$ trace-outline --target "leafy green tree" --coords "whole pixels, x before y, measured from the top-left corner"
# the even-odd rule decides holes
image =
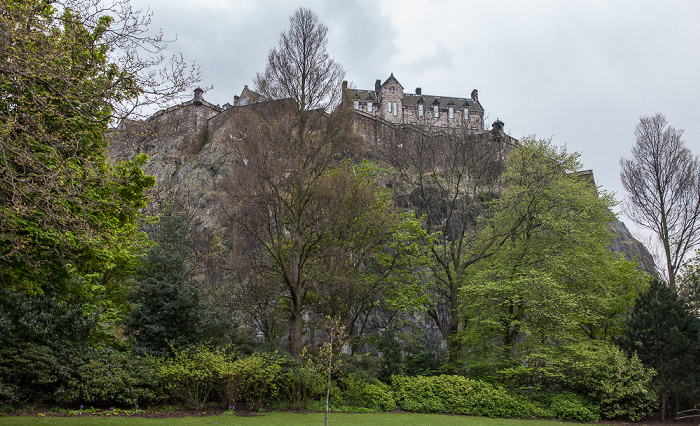
[[[675,402],[675,407],[671,404],[671,411],[678,410],[685,404],[690,408],[696,405],[700,399],[697,391],[700,387],[700,321],[674,291],[658,280],[654,280],[647,291],[638,298],[628,322],[629,327],[622,336],[619,343],[629,353],[635,353],[646,366],[654,368],[657,373],[654,382],[659,391],[661,407],[661,421],[665,419],[667,411],[667,403]]]
[[[581,165],[577,155],[555,147],[548,140],[525,140],[508,155],[501,181],[503,188],[497,199],[490,203],[482,231],[485,238],[498,240],[499,248],[495,253],[474,267],[468,284],[463,289],[463,298],[470,320],[466,335],[474,363],[482,353],[487,365],[512,366],[522,362],[545,347],[581,338],[604,339],[620,333],[624,317],[644,281],[633,265],[610,251],[609,246],[612,236],[607,226],[614,218],[610,210],[613,204],[612,196],[598,191],[589,178],[578,173]]]
[[[464,311],[460,309],[460,290],[467,282],[470,267],[491,255],[497,248],[496,239],[481,238],[475,217],[483,213],[483,201],[489,197],[490,191],[496,191],[498,178],[502,168],[502,159],[509,147],[487,133],[478,133],[465,129],[448,129],[430,126],[411,126],[403,128],[389,130],[381,137],[388,142],[383,145],[381,155],[392,167],[394,176],[409,193],[399,203],[412,209],[421,220],[426,236],[424,243],[431,261],[429,265],[430,273],[422,300],[427,313],[435,323],[447,344],[451,363],[456,364],[461,345],[458,333],[464,323]]]
[[[101,292],[104,284],[94,275],[117,270],[142,241],[135,229],[140,210],[148,200],[143,191],[154,184],[153,178],[143,174],[140,168],[146,158],[111,166],[105,154],[107,142],[104,136],[110,122],[126,115],[141,103],[156,99],[169,99],[193,80],[181,61],[172,62],[172,73],[157,73],[154,67],[162,63],[163,39],[146,35],[144,17],[132,11],[127,0],[118,0],[107,7],[98,0],[53,2],[7,0],[0,5],[0,84],[2,95],[0,99],[0,279],[5,287],[40,291],[47,276],[81,276],[79,283],[83,290]],[[75,285],[65,278],[66,286]]]
[[[192,275],[194,264],[193,251],[189,244],[192,230],[192,217],[185,211],[174,206],[167,207],[152,232],[152,238],[155,244],[145,256],[141,265],[136,271],[131,298],[135,305],[124,323],[126,334],[135,350],[143,353],[166,356],[171,354],[171,348],[181,348],[201,341],[206,335],[203,307],[200,302],[198,289],[192,280]]]

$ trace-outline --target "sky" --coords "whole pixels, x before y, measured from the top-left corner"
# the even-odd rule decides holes
[[[178,38],[169,47],[201,67],[201,86],[210,88],[203,97],[214,104],[231,103],[247,84],[252,88],[255,74],[264,70],[269,50],[277,46],[280,33],[289,28],[289,18],[299,6],[311,9],[328,28],[328,53],[344,67],[350,85],[360,89],[373,89],[376,79],[386,80],[392,72],[408,93],[420,86],[426,95],[467,97],[477,88],[488,128],[497,119],[503,120],[507,134],[519,139],[529,136],[552,139],[553,143],[581,154],[584,169],[592,169],[597,183],[621,201],[626,196],[619,179],[619,158],[629,157],[639,117],[663,113],[671,125],[684,131],[684,140],[693,153],[700,154],[700,119],[697,105],[700,100],[700,2],[688,0],[651,1],[643,0],[534,0],[326,0],[131,0],[133,7],[151,9],[153,29],[161,29],[167,38]],[[641,232],[623,217],[635,234]]]

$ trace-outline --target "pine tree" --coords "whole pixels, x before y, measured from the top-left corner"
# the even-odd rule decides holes
[[[657,373],[655,381],[660,393],[661,411],[661,421],[666,417],[666,402],[674,402],[676,413],[684,402],[697,403],[697,390],[700,386],[700,320],[693,315],[686,304],[665,284],[656,280],[651,283],[649,290],[638,298],[631,317],[628,321],[629,328],[621,339],[620,344],[629,353],[636,353],[645,365],[654,368]]]

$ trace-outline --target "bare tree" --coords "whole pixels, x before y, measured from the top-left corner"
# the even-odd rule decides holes
[[[623,205],[624,211],[632,220],[655,234],[664,250],[668,285],[676,291],[676,276],[686,257],[700,242],[700,160],[686,147],[681,139],[683,131],[669,126],[664,116],[659,113],[652,117],[642,117],[635,129],[636,144],[632,149],[632,159],[622,158],[620,162],[622,183],[627,192],[628,196]]]
[[[343,71],[329,56],[326,50],[327,28],[318,22],[317,16],[307,9],[298,9],[290,19],[290,30],[281,34],[278,48],[270,50],[265,72],[256,76],[256,89],[266,101],[253,105],[238,117],[232,134],[234,155],[239,162],[239,166],[227,183],[228,209],[237,226],[262,246],[266,256],[258,260],[259,272],[269,278],[269,282],[279,282],[288,297],[289,320],[288,325],[289,349],[293,356],[300,357],[302,345],[302,322],[311,297],[325,297],[326,291],[319,291],[323,286],[336,285],[339,274],[335,269],[350,252],[356,259],[362,249],[377,243],[382,235],[363,234],[361,230],[375,201],[376,185],[371,181],[361,182],[352,175],[351,167],[339,161],[355,152],[361,141],[353,132],[350,112],[341,107],[327,113],[339,101]]]
[[[267,65],[263,74],[257,74],[255,82],[257,91],[266,99],[294,99],[300,113],[299,119],[305,119],[307,112],[316,109],[323,109],[329,112],[340,100],[340,86],[345,74],[343,67],[332,60],[326,50],[327,42],[327,27],[320,23],[317,16],[310,9],[298,8],[290,19],[290,29],[280,35],[279,47],[269,52]]]

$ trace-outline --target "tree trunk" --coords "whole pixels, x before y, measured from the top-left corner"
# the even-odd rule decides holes
[[[663,391],[661,394],[661,401],[660,420],[661,422],[665,422],[666,414],[666,395]]]
[[[301,305],[301,296],[298,291],[291,292],[289,325],[288,331],[289,337],[289,350],[292,356],[297,360],[301,360],[301,324],[302,320]]]

